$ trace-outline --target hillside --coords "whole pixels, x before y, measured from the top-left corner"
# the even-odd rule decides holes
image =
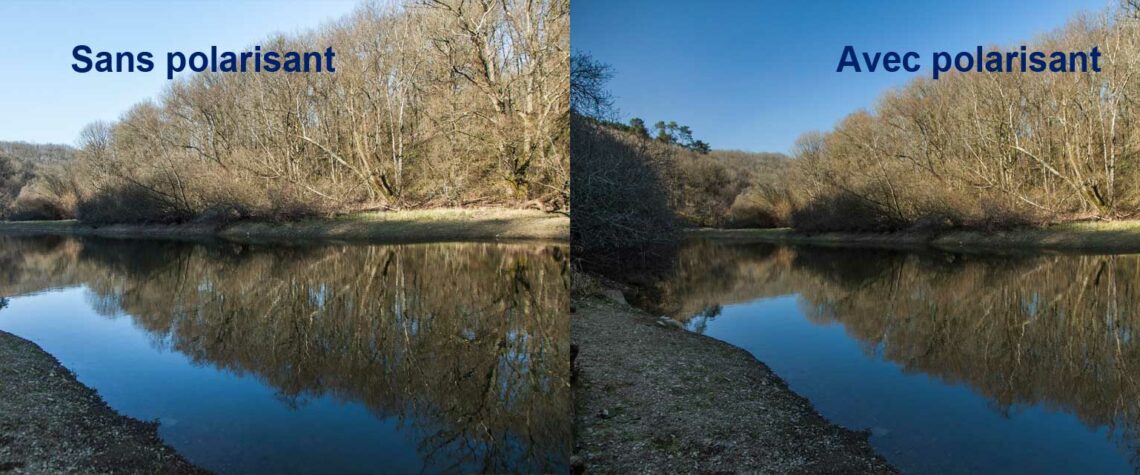
[[[61,144],[37,144],[25,142],[0,141],[0,219],[57,219],[63,217],[60,210],[53,209],[38,198],[41,193],[52,186],[50,176],[58,175],[64,164],[75,157],[76,150],[70,146]]]

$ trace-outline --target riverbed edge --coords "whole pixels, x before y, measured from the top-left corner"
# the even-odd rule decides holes
[[[93,389],[82,383],[52,355],[33,342],[0,330],[0,355],[7,355],[0,367],[0,397],[4,400],[0,416],[0,472],[25,473],[147,473],[202,474],[210,472],[191,464],[158,436],[158,424],[141,421],[117,412]]]
[[[34,236],[38,235],[89,236],[124,239],[153,239],[186,240],[221,239],[238,242],[297,242],[316,241],[390,243],[446,242],[457,241],[569,241],[570,218],[562,214],[522,209],[477,208],[472,209],[443,208],[439,209],[358,213],[327,219],[280,223],[241,221],[228,224],[195,223],[179,224],[116,224],[97,226],[73,220],[59,221],[14,221],[0,222],[0,236]]]
[[[619,289],[604,286],[599,292],[572,296],[571,325],[575,441],[572,472],[616,473],[682,469],[702,472],[751,471],[778,473],[789,471],[808,473],[822,469],[834,472],[898,473],[897,469],[871,447],[868,431],[855,431],[833,423],[821,415],[808,399],[794,392],[783,379],[748,351],[726,342],[680,328],[678,323],[657,319],[626,302]],[[655,334],[644,347],[659,353],[669,353],[668,345],[660,344],[667,339],[684,342],[682,346],[701,354],[702,370],[713,375],[711,386],[734,385],[732,389],[709,387],[709,377],[703,385],[689,383],[689,389],[708,394],[747,394],[760,401],[762,409],[783,408],[775,417],[792,421],[800,430],[790,431],[779,425],[758,428],[787,438],[779,444],[799,448],[810,455],[797,454],[798,461],[783,457],[789,452],[758,444],[737,444],[727,442],[729,449],[744,452],[722,461],[723,452],[711,455],[704,449],[689,453],[659,454],[636,439],[643,437],[657,443],[660,434],[639,434],[637,429],[623,429],[617,441],[598,435],[601,425],[626,415],[628,402],[605,393],[615,385],[634,385],[627,380],[607,381],[613,368],[632,365],[639,374],[655,359],[672,359],[670,355],[623,354],[622,362],[590,355],[597,347],[613,347],[633,351],[625,345],[597,344],[598,339],[604,341],[606,331],[582,318],[590,312],[624,328],[621,334],[635,328]],[[683,427],[701,426],[690,420],[700,417],[690,405],[672,405],[666,401],[655,400],[650,411],[653,415],[676,421]],[[726,367],[746,368],[749,378],[742,380],[726,379],[720,371]],[[746,409],[745,417],[732,419],[731,423],[750,427]],[[725,450],[720,440],[712,442],[708,450]],[[654,424],[651,430],[655,432],[662,428]],[[639,423],[642,416],[634,416]]]
[[[877,248],[909,250],[927,248],[959,252],[987,252],[1050,251],[1106,253],[1140,253],[1140,220],[1110,222],[1081,222],[1065,223],[1039,228],[1025,228],[991,232],[960,230],[941,232],[914,232],[868,233],[835,232],[811,234],[797,232],[790,228],[744,229],[693,228],[685,231],[685,237],[711,239],[720,241],[759,242],[778,244],[797,244],[827,247]]]

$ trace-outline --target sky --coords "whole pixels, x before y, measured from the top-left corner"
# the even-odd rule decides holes
[[[1035,37],[1059,28],[1081,11],[1100,13],[1112,0],[1000,0],[928,1],[747,1],[573,0],[571,4],[572,48],[612,66],[615,76],[609,85],[623,120],[638,116],[651,125],[660,119],[690,125],[696,138],[709,142],[714,148],[756,151],[789,152],[797,137],[808,130],[830,130],[843,116],[860,109],[872,109],[879,95],[916,77],[931,75],[931,54],[935,51],[973,51],[979,45],[1019,46]],[[915,51],[921,55],[922,70],[915,72],[835,72],[845,45],[852,45],[859,51]]]
[[[220,50],[241,50],[259,43],[274,33],[304,32],[350,13],[359,2],[355,0],[157,1],[134,0],[70,2],[60,1],[0,0],[0,131],[0,141],[20,141],[74,144],[80,131],[86,124],[97,120],[114,121],[132,105],[157,96],[168,83],[165,72],[167,52],[180,51],[188,54],[218,46]],[[151,51],[154,56],[155,68],[151,72],[117,73],[78,73],[72,70],[72,49],[79,44],[89,45],[94,51]]]

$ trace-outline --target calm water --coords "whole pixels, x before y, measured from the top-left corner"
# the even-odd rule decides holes
[[[942,253],[916,253],[720,244],[693,241],[682,249],[672,269],[635,300],[642,306],[687,322],[690,328],[745,348],[774,370],[830,420],[850,428],[871,430],[873,447],[901,470],[913,473],[1133,473],[1140,464],[1140,284],[1140,256],[1034,256],[990,257]]]
[[[565,472],[570,450],[568,279],[565,247],[546,245],[450,244],[379,246],[282,247],[54,238],[0,239],[0,296],[10,300],[0,311],[0,329],[36,342],[122,413],[144,420],[159,420],[161,437],[195,464],[224,473],[517,472]]]

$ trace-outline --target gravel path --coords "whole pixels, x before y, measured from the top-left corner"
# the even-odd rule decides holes
[[[895,469],[874,453],[865,435],[830,424],[812,408],[810,402],[791,391],[779,377],[744,350],[705,336],[659,324],[654,318],[627,305],[598,297],[574,299],[571,339],[577,345],[575,395],[575,464],[591,473],[757,472],[762,473],[896,473]]]
[[[81,473],[154,474],[204,473],[186,461],[157,437],[157,426],[117,414],[91,389],[82,384],[53,357],[33,343],[0,330],[0,473],[33,474]]]

